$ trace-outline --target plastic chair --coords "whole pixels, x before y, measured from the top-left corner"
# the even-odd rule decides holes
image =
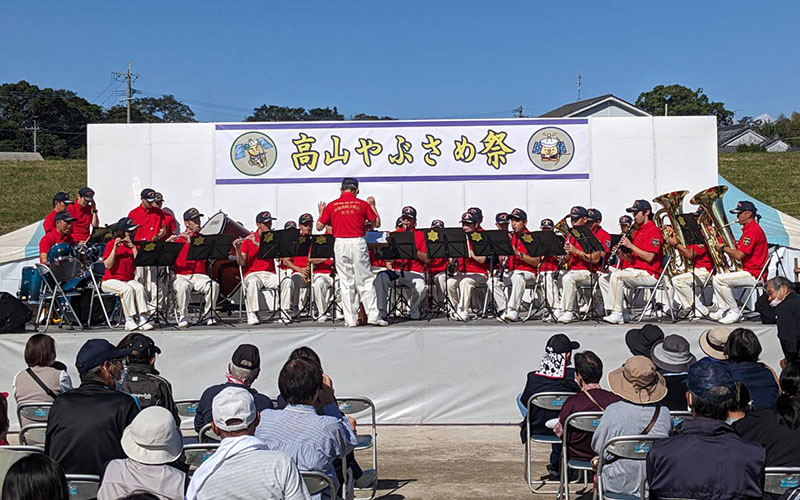
[[[330,495],[329,498],[333,499],[336,498],[335,494],[336,490],[334,483],[328,475],[320,472],[312,471],[301,471],[301,475],[304,481],[310,495],[313,496],[319,494],[327,489]]]
[[[215,443],[219,443],[222,439],[213,431],[210,423],[203,426],[198,433],[198,442],[201,444]]]
[[[52,406],[52,402],[44,402],[40,403],[26,403],[20,404],[17,408],[17,417],[20,424],[24,419],[36,423],[42,423],[46,424],[49,416],[49,412]]]
[[[200,443],[196,444],[187,444],[183,446],[183,452],[184,460],[189,469],[189,475],[191,476],[196,469],[212,455],[216,452],[217,448],[220,446],[219,443]]]
[[[568,450],[569,434],[572,429],[583,432],[594,433],[604,412],[578,412],[568,416],[565,420],[563,427],[562,442],[562,446],[561,487],[564,494],[564,499],[569,500],[569,469],[582,471],[583,481],[583,491],[585,492],[589,485],[588,478],[588,473],[592,471],[591,461],[587,460],[570,459],[568,456]]]
[[[531,446],[532,442],[547,444],[561,444],[561,439],[554,435],[531,435],[530,420],[534,407],[546,410],[559,411],[566,400],[576,393],[568,392],[544,392],[531,396],[526,405],[527,411],[527,415],[525,419],[526,430],[525,457],[526,465],[525,469],[526,475],[526,481],[530,489],[534,493],[550,493],[557,494],[559,490],[545,491],[540,489],[549,484],[558,484],[560,490],[560,481],[553,481],[545,479],[538,480],[539,486],[534,487],[531,468],[531,458],[532,453]]]
[[[71,474],[67,474],[66,477],[68,485],[69,496],[70,500],[89,500],[96,499],[100,484],[100,477],[95,475]]]
[[[800,487],[800,467],[765,467],[765,474],[764,492],[773,494],[780,495],[788,490]]]
[[[47,423],[36,423],[21,427],[19,434],[19,440],[22,445],[45,446]]]
[[[633,435],[629,436],[620,436],[612,438],[605,442],[602,447],[599,455],[599,459],[596,476],[597,478],[597,498],[600,500],[610,499],[611,500],[645,500],[645,491],[646,477],[643,477],[640,486],[640,496],[610,492],[605,492],[603,488],[602,471],[603,467],[607,464],[606,453],[610,454],[619,459],[641,460],[645,460],[653,443],[658,439],[651,436],[643,435]]]
[[[38,325],[45,302],[49,301],[49,305],[45,321],[45,327],[42,333],[46,333],[57,302],[58,304],[59,316],[62,320],[66,320],[68,315],[72,316],[80,328],[83,329],[82,323],[70,303],[70,298],[81,296],[80,292],[75,291],[65,292],[60,283],[53,274],[49,266],[41,263],[36,263],[35,266],[42,277],[42,291],[36,317],[36,328],[38,331]]]
[[[200,401],[196,399],[184,399],[175,401],[179,416],[181,420],[181,428],[187,427],[192,429],[195,417]]]
[[[349,416],[355,415],[366,411],[370,411],[370,435],[357,435],[358,444],[354,450],[366,450],[371,449],[372,455],[372,468],[378,473],[377,448],[377,443],[376,408],[374,404],[369,398],[356,396],[352,397],[337,397],[337,404],[342,414]],[[364,498],[373,499],[377,493],[377,479],[373,483],[370,496]]]

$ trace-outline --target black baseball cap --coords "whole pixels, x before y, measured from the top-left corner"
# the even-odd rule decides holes
[[[554,223],[552,219],[546,218],[541,220],[540,224],[540,228],[554,228]]]
[[[62,221],[71,222],[75,220],[75,219],[68,211],[64,210],[65,211],[58,212],[54,217],[54,222]]]
[[[401,216],[404,217],[408,217],[413,219],[416,220],[417,216],[417,212],[415,208],[412,206],[406,206],[402,208]]]
[[[496,223],[505,223],[509,222],[509,214],[505,212],[499,212],[501,213],[497,213],[495,219]]]
[[[88,187],[83,187],[78,190],[78,195],[88,201],[93,201],[93,198],[95,194],[94,190]]]
[[[117,223],[117,230],[128,231],[133,231],[139,227],[133,220],[132,218],[128,217],[122,217]]]
[[[131,349],[119,349],[105,339],[91,339],[84,343],[77,355],[75,365],[80,375],[102,365],[104,362],[115,359],[123,358],[131,353]]]
[[[735,384],[726,364],[715,362],[698,362],[693,364],[689,367],[688,374],[686,381],[687,389],[692,393],[701,398],[720,403],[732,400],[735,395]]]
[[[190,220],[204,216],[204,214],[200,213],[198,209],[193,207],[184,212],[183,217],[184,221],[186,221]]]
[[[755,214],[757,210],[756,206],[750,201],[744,200],[746,201],[739,201],[734,209],[730,210],[730,214],[737,214],[746,211],[750,211]]]
[[[127,346],[131,351],[131,356],[141,359],[149,358],[154,354],[159,354],[163,351],[157,346],[152,338],[143,334],[141,334],[133,337],[129,342]]]
[[[466,211],[468,212],[476,215],[478,219],[479,223],[483,218],[482,210],[480,208],[476,207],[471,207]]]
[[[477,214],[468,211],[463,214],[462,215],[460,220],[461,222],[465,222],[473,224],[477,224],[479,221]]]
[[[547,343],[547,347],[552,348],[553,352],[558,353],[566,353],[580,348],[580,344],[576,341],[572,341],[564,334],[558,334],[551,336]]]
[[[509,218],[513,219],[522,220],[527,220],[527,215],[525,211],[520,208],[514,208],[509,214]]]
[[[431,227],[434,228],[444,228],[445,226],[444,222],[443,221],[439,219],[436,219],[431,222]]]
[[[261,211],[256,217],[256,223],[265,223],[276,219],[271,216],[271,215],[269,211]]]
[[[295,229],[297,228],[297,224],[295,221],[289,220],[290,221],[286,221],[284,225],[284,229]]]
[[[55,194],[53,198],[53,202],[57,202],[58,201],[62,202],[66,204],[72,204],[73,202],[70,198],[68,193],[64,192],[59,192]]]
[[[314,217],[309,213],[304,213],[299,217],[298,222],[301,225],[309,222],[313,222],[314,221]]]
[[[642,199],[638,199],[640,200],[635,200],[632,206],[626,209],[626,212],[631,213],[636,213],[636,212],[649,210],[652,211],[652,207],[649,201]]]
[[[579,218],[581,217],[588,216],[588,212],[585,207],[581,206],[573,206],[570,210],[570,214],[569,212],[570,217]]]
[[[627,215],[623,215],[618,219],[619,224],[629,224],[627,225],[633,224],[633,220],[631,216]]]
[[[155,192],[155,201],[158,202],[163,202],[164,200],[163,194],[159,192]]]
[[[402,216],[397,218],[395,224],[395,228],[397,228],[403,226],[403,218]]]
[[[350,177],[348,177],[343,179],[341,185],[341,189],[358,189],[359,185],[358,179]]]
[[[255,345],[249,344],[241,344],[236,349],[232,357],[232,363],[239,367],[249,369],[256,369],[260,368],[260,355],[259,350]]]
[[[587,210],[587,216],[589,221],[599,222],[602,221],[602,213],[598,210],[594,208],[590,208],[588,209]]]
[[[152,202],[156,201],[156,191],[150,188],[146,188],[141,191],[140,197],[146,201],[148,202]]]

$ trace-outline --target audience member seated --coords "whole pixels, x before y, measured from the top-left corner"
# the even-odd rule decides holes
[[[521,409],[525,409],[530,398],[537,394],[548,392],[567,392],[578,393],[581,389],[575,381],[575,370],[570,367],[572,351],[581,347],[579,343],[571,340],[564,334],[556,334],[548,340],[539,368],[535,371],[528,373],[526,385],[518,401]],[[553,430],[545,425],[549,420],[558,418],[559,414],[557,410],[546,410],[534,407],[531,415],[525,415],[530,421],[531,434],[553,435]],[[553,479],[558,478],[560,467],[561,444],[553,444],[547,469]],[[529,438],[525,434],[525,421],[521,425],[521,438],[523,443]]]
[[[156,496],[150,493],[138,491],[124,497],[121,497],[117,500],[163,500]]]
[[[154,406],[141,411],[123,433],[121,444],[128,458],[111,461],[106,468],[98,494],[98,500],[112,500],[136,492],[149,492],[157,495],[161,500],[183,500],[186,486],[186,475],[181,471],[169,465],[180,457],[182,452],[182,436],[169,411],[159,406]]]
[[[689,342],[680,335],[667,335],[664,340],[654,345],[649,356],[654,365],[659,369],[666,382],[667,394],[661,403],[671,411],[686,411],[687,407],[685,394],[686,390],[686,381],[689,367],[696,362],[695,356],[691,354]]]
[[[54,339],[47,334],[35,334],[28,339],[25,347],[24,356],[28,368],[17,373],[14,378],[12,387],[14,396],[17,406],[27,403],[52,403],[58,395],[72,389],[72,383],[66,367],[63,363],[56,361],[56,351]],[[34,422],[24,418],[20,423],[20,427],[27,425]]]
[[[625,342],[632,355],[637,355],[650,357],[652,348],[655,344],[664,340],[665,336],[660,327],[654,324],[647,323],[640,328],[628,330],[625,336]]]
[[[33,453],[22,458],[12,465],[7,474],[3,485],[1,499],[6,500],[69,500],[69,493],[67,481],[63,470],[56,461],[44,454],[38,453]]]
[[[203,393],[196,411],[194,425],[195,431],[199,432],[202,427],[212,422],[212,402],[215,396],[227,387],[241,387],[247,389],[253,396],[257,410],[260,412],[264,410],[273,408],[273,402],[268,396],[261,394],[251,386],[260,374],[260,352],[256,346],[249,344],[242,344],[237,347],[227,368],[226,382],[208,388]]]
[[[603,371],[603,364],[600,358],[590,350],[574,354],[575,362],[576,380],[580,387],[580,392],[566,400],[559,413],[559,421],[553,429],[557,436],[562,437],[565,421],[570,415],[580,412],[603,412],[611,404],[620,400],[620,396],[600,388],[600,382]],[[568,437],[569,459],[590,460],[595,456],[591,446],[591,433],[569,428]]]
[[[256,408],[252,394],[242,387],[225,387],[212,400],[212,430],[222,438],[220,446],[194,473],[186,495],[186,500],[237,499],[262,499],[309,500],[310,496],[296,464],[282,451],[271,451],[269,446],[254,436],[260,421],[260,416]],[[282,411],[261,413],[278,413]]]
[[[743,418],[732,425],[738,434],[750,441],[761,444],[766,450],[766,466],[800,466],[800,361],[794,361],[787,364],[780,375],[780,384],[781,394],[777,399],[775,408],[751,411]]]
[[[750,394],[745,384],[739,381],[735,381],[735,391],[732,408],[728,410],[728,416],[725,422],[730,425],[739,420],[745,417],[751,406],[751,399]]]
[[[752,398],[752,410],[774,408],[778,395],[778,386],[777,377],[774,371],[763,363],[758,362],[758,358],[762,351],[762,347],[755,333],[748,329],[738,328],[731,332],[726,344],[724,353],[729,362],[728,368],[734,380],[742,381],[747,387]]]
[[[118,349],[104,339],[93,339],[87,341],[77,353],[76,366],[81,379],[80,387],[60,395],[54,402],[49,415],[45,447],[45,453],[54,458],[68,474],[102,474],[107,461],[126,457],[120,442],[123,432],[139,412],[138,404],[132,396],[114,389],[116,382],[120,380],[124,358],[130,354],[130,350]]]
[[[15,462],[32,453],[27,451],[18,451],[4,450],[0,455],[0,484],[1,486],[9,469]],[[9,444],[7,440],[7,434],[9,430],[10,423],[8,417],[8,412],[7,397],[5,393],[0,393],[0,446],[6,446]]]
[[[727,358],[724,352],[729,337],[732,331],[728,328],[723,326],[716,326],[702,332],[699,338],[699,344],[701,349],[706,356],[702,361],[707,362],[726,362]]]
[[[317,471],[327,474],[338,486],[339,482],[335,473],[333,461],[352,452],[357,443],[357,439],[347,419],[317,414],[317,410],[333,402],[333,393],[323,389],[322,373],[318,365],[306,359],[289,360],[280,371],[278,383],[280,394],[288,404],[284,410],[263,411],[254,435],[266,444],[269,449],[282,451],[294,459],[299,469],[305,471]]]
[[[779,339],[785,362],[789,362],[798,359],[798,350],[800,350],[800,296],[795,291],[793,282],[783,276],[776,276],[768,281],[765,290],[775,312]]]
[[[676,434],[653,444],[646,460],[650,499],[667,498],[690,498],[696,500],[718,500],[759,499],[762,495],[765,452],[760,445],[754,444],[737,435],[733,428],[725,422],[735,394],[734,381],[724,365],[716,363],[697,363],[688,370],[686,399],[695,419],[683,421],[676,429]]]
[[[649,358],[637,355],[630,358],[621,367],[609,373],[608,382],[611,391],[623,399],[608,406],[592,438],[592,448],[596,455],[600,453],[604,443],[614,437],[636,435],[647,435],[657,439],[667,437],[672,430],[672,422],[668,409],[658,403],[666,396],[667,390],[665,379],[658,371]],[[645,462],[640,460],[621,459],[607,453],[602,473],[602,478],[605,492],[640,496],[641,480],[645,477]]]
[[[131,350],[124,376],[118,387],[122,391],[126,392],[136,397],[142,409],[154,406],[162,407],[171,412],[176,423],[180,425],[180,417],[173,398],[171,384],[159,374],[154,365],[157,355],[161,353],[160,348],[154,344],[153,339],[143,334],[133,335],[125,347]]]

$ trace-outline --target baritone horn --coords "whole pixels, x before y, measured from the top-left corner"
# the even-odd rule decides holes
[[[661,204],[663,207],[656,212],[654,216],[654,222],[661,231],[665,241],[673,233],[676,237],[679,244],[686,246],[686,239],[679,223],[679,218],[682,211],[683,199],[689,192],[685,190],[668,193],[654,198],[653,202]],[[669,250],[671,254],[667,269],[669,276],[675,276],[693,271],[693,263],[689,261],[681,255],[677,248],[670,246]]]
[[[736,241],[730,228],[732,223],[728,222],[722,201],[724,195],[727,191],[727,186],[713,186],[696,194],[690,199],[690,203],[701,207],[703,211],[698,218],[698,223],[702,231],[706,246],[717,273],[728,273],[742,270],[741,262],[722,251],[717,250],[716,245],[720,243],[732,248],[736,248]]]
[[[554,225],[554,231],[560,234],[565,238],[565,242],[569,239],[569,235],[570,227],[567,222],[567,215]],[[570,266],[570,256],[571,255],[567,254],[559,258],[559,270],[569,270]]]

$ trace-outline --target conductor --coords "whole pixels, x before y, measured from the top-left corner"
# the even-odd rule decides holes
[[[322,231],[329,225],[335,239],[334,248],[336,272],[339,278],[340,295],[345,325],[350,328],[356,326],[358,317],[358,297],[363,305],[370,325],[387,326],[387,322],[380,318],[373,281],[374,277],[371,271],[368,251],[365,235],[365,225],[367,221],[377,228],[380,224],[380,218],[377,212],[374,198],[369,197],[366,202],[356,197],[359,192],[357,178],[343,178],[341,186],[341,196],[330,203],[320,202],[318,206],[320,215],[316,223],[317,230]]]

